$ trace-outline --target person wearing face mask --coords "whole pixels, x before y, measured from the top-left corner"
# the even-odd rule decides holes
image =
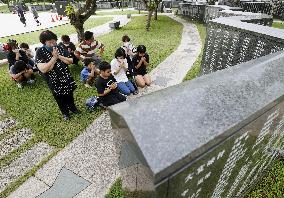
[[[104,49],[104,45],[100,42],[96,40],[95,39],[93,33],[94,32],[86,31],[84,34],[84,38],[83,42],[80,43],[76,49],[75,54],[75,55],[78,59],[83,60],[86,58],[90,58],[94,60],[95,65],[100,65],[98,64],[102,61],[101,56],[103,55]],[[99,54],[96,53],[96,50],[99,50]]]
[[[61,41],[58,45],[62,47],[67,51],[69,52],[67,53],[70,53],[73,59],[73,64],[78,65],[79,59],[75,56],[74,51],[75,53],[76,48],[73,42],[70,41],[70,37],[67,35],[62,35],[61,37],[62,43]]]
[[[118,48],[115,53],[115,58],[111,61],[110,66],[111,64],[111,72],[113,75],[117,83],[117,86],[120,92],[125,95],[130,95],[132,92],[134,96],[135,95],[138,93],[131,82],[127,77],[126,72],[128,68],[128,65],[126,57],[125,50],[122,48]]]
[[[69,120],[70,116],[69,111],[75,114],[79,114],[80,112],[76,107],[74,101],[73,93],[77,86],[68,68],[68,64],[72,64],[73,60],[70,54],[65,51],[62,47],[56,45],[57,37],[52,31],[46,30],[41,33],[39,38],[43,46],[37,49],[36,54],[36,61],[38,68],[47,82],[48,86],[52,93],[58,105],[60,110],[63,115],[63,120]]]

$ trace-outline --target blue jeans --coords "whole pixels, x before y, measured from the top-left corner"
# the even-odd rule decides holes
[[[129,94],[135,92],[135,89],[133,85],[130,81],[126,81],[128,82],[121,82],[117,83],[117,86],[121,93],[127,95],[131,95]]]

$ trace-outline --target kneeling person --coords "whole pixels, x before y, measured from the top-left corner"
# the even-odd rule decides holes
[[[146,85],[150,86],[151,82],[151,79],[147,71],[147,67],[149,66],[149,56],[146,52],[146,47],[143,45],[139,45],[137,48],[137,54],[134,56],[132,60],[134,68],[135,78],[137,85],[142,88],[146,86]]]
[[[137,93],[133,85],[127,77],[126,72],[128,68],[128,65],[126,57],[125,50],[122,48],[118,48],[116,51],[115,56],[115,60],[114,58],[111,62],[111,71],[115,79],[116,79],[118,88],[122,94],[126,95],[130,95],[130,93],[137,94]]]
[[[84,62],[84,66],[85,66],[84,68],[81,72],[80,78],[83,83],[84,83],[86,87],[91,88],[91,87],[93,84],[96,76],[100,74],[99,70],[96,68],[95,67],[95,66],[92,59],[86,59],[82,62]]]
[[[18,61],[16,61],[14,65],[10,67],[10,73],[12,78],[17,82],[17,86],[20,88],[22,88],[24,82],[26,82],[30,84],[34,83],[34,76],[32,68],[29,67],[24,61],[20,60]]]
[[[117,86],[116,80],[114,78],[111,74],[111,67],[109,63],[105,61],[102,61],[99,66],[100,72],[100,76],[97,78],[96,83],[96,87],[101,101],[104,106],[109,106],[122,102],[126,100],[126,97],[119,93]]]

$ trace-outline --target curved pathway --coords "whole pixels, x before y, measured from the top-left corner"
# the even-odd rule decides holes
[[[60,193],[67,194],[72,191],[72,196],[79,198],[103,198],[112,184],[120,175],[118,160],[119,154],[120,141],[116,139],[110,123],[110,118],[107,112],[105,112],[97,119],[78,137],[69,145],[61,151],[47,163],[32,177],[21,186],[13,193],[9,197],[34,197],[40,195],[39,197],[60,197]],[[199,55],[201,48],[201,43],[196,26],[174,16],[170,16],[184,25],[181,43],[176,51],[172,53],[169,57],[160,64],[150,73],[154,81],[151,86],[142,90],[140,95],[142,95],[180,83]],[[72,186],[76,186],[68,191],[64,191],[67,187],[63,185]],[[72,178],[73,183],[67,182]]]

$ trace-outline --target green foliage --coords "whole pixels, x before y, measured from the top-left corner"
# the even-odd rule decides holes
[[[42,31],[38,31],[36,32],[28,33],[20,35],[6,37],[0,39],[0,42],[4,43],[7,42],[8,39],[16,39],[18,42],[19,43],[25,42],[31,45],[32,44],[40,43],[39,42],[39,36],[41,32]],[[91,18],[87,20],[84,24],[84,27],[86,30],[103,24],[114,19],[111,17],[103,17],[101,18]],[[58,27],[50,28],[48,29],[52,31],[56,34],[57,34],[58,38],[61,38],[58,36],[65,34],[69,35],[70,34],[76,33],[74,26],[73,26],[69,24],[66,25]]]
[[[66,7],[65,12],[67,16],[71,16],[70,15],[75,13],[75,11],[74,7],[70,4],[69,3]]]
[[[125,11],[120,11],[104,12],[96,12],[95,15],[120,15],[135,14],[139,14],[139,11],[137,10],[123,10]],[[148,13],[144,11],[140,11],[141,14],[146,14]]]
[[[271,170],[268,171],[263,179],[261,179],[256,187],[249,193],[244,197],[247,198],[283,198],[284,192],[284,161],[282,160],[277,160],[273,165]]]
[[[9,9],[7,5],[4,5],[0,6],[0,14],[1,12],[4,13],[10,13]]]
[[[273,22],[272,27],[280,29],[284,29],[284,21],[283,23],[279,22]]]
[[[108,194],[105,195],[105,198],[125,198],[124,191],[123,193],[122,186],[122,182],[121,178],[118,178],[116,181],[109,190]]]

